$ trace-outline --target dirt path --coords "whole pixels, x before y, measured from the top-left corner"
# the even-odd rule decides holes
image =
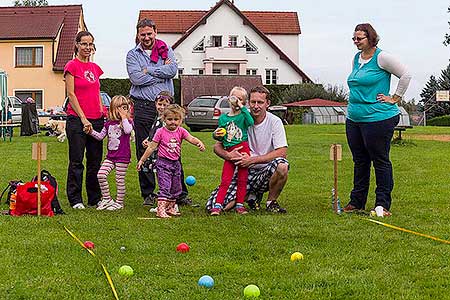
[[[414,139],[425,140],[429,140],[446,142],[450,142],[450,135],[417,135],[413,134],[415,135],[408,135],[408,138]]]

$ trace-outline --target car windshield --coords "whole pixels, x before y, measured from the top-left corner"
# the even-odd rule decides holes
[[[215,106],[218,100],[217,98],[196,98],[187,106],[192,107],[211,107],[211,108]]]

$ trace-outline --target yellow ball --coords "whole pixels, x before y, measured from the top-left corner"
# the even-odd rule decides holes
[[[218,128],[216,131],[216,135],[220,137],[225,136],[226,134],[226,129],[224,128]]]
[[[303,260],[304,257],[302,253],[298,252],[295,252],[291,255],[290,260],[293,262],[300,260]]]

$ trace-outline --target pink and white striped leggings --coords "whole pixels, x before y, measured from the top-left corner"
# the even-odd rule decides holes
[[[125,193],[125,175],[128,167],[128,163],[118,162],[115,163],[107,159],[105,159],[102,164],[98,172],[97,176],[101,191],[103,200],[109,200],[111,199],[109,187],[107,177],[112,170],[116,168],[116,174],[117,196],[116,201],[122,204],[124,199]]]

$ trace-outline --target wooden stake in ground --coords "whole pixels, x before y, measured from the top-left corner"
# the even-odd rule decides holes
[[[338,161],[342,161],[342,145],[338,144],[332,144],[330,148],[330,160],[333,160],[334,170],[334,181],[333,196],[332,194],[333,200],[333,209],[336,213],[340,214],[340,206],[339,204],[340,202],[338,194]]]
[[[39,217],[41,214],[41,160],[46,160],[47,152],[47,144],[45,143],[38,142],[32,144],[32,158],[33,160],[37,160],[37,187],[38,191],[37,196],[37,213]]]

